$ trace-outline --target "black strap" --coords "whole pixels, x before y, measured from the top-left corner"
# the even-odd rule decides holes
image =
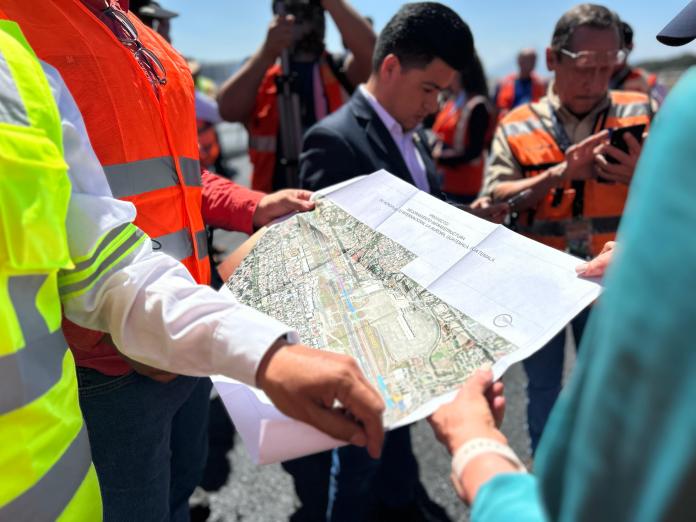
[[[520,233],[541,235],[546,236],[563,237],[566,232],[566,227],[569,221],[538,221],[530,225],[523,225],[517,228]],[[602,234],[615,233],[618,229],[621,220],[621,216],[609,216],[605,217],[595,217],[586,219],[590,224],[593,233]]]
[[[565,154],[567,150],[573,143],[565,130],[555,109],[549,99],[547,102],[553,126],[553,131],[550,131],[547,127],[546,131],[553,136],[560,150]],[[546,128],[546,126],[540,117],[541,124]]]

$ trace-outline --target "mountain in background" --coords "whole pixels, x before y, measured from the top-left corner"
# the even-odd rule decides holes
[[[653,73],[658,73],[668,71],[683,71],[692,66],[696,65],[696,55],[687,53],[673,58],[663,59],[645,60],[635,63],[636,66],[641,67]]]
[[[201,67],[200,74],[214,81],[219,86],[239,69],[246,59],[242,60],[217,62],[201,62]]]

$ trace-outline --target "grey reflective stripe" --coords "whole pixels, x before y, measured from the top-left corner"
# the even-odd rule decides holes
[[[14,521],[43,521],[56,520],[68,505],[84,481],[91,466],[91,456],[88,435],[83,421],[82,428],[66,450],[49,471],[43,476],[32,487],[4,506],[0,507],[0,520]]]
[[[182,173],[185,185],[191,187],[197,187],[202,185],[200,166],[199,161],[190,158],[180,157],[179,160]]]
[[[180,183],[172,160],[169,156],[105,166],[104,169],[114,197],[121,198],[140,194],[156,190],[175,186]]]
[[[531,119],[523,121],[517,122],[513,122],[503,125],[503,129],[505,133],[508,137],[521,135],[530,133],[536,130],[544,129],[542,123],[536,118]]]
[[[276,152],[276,136],[249,136],[249,148],[254,149],[259,152]]]
[[[0,357],[0,380],[3,384],[3,392],[0,396],[0,416],[25,406],[39,398],[60,381],[62,374],[62,361],[68,347],[61,330],[50,333],[44,319],[36,308],[36,297],[47,276],[43,275],[29,275],[8,277],[8,292],[24,338],[24,347],[17,351]]]
[[[630,103],[632,104],[621,105],[617,105],[612,107],[612,111],[615,117],[624,118],[638,116],[646,116],[650,115],[650,108],[648,104],[644,103]]]
[[[134,233],[130,236],[108,256],[103,260],[93,273],[87,277],[76,282],[59,288],[59,292],[63,296],[74,292],[86,288],[99,278],[112,271],[114,268],[109,269],[109,266],[118,260],[132,247],[137,243],[144,234],[141,230],[134,227]]]
[[[180,261],[185,259],[193,254],[193,246],[189,229],[185,228],[172,233],[152,238],[153,250],[163,252]]]
[[[92,265],[103,250],[108,247],[121,232],[131,225],[131,223],[125,223],[108,232],[97,247],[93,254],[90,258],[76,264],[74,268],[66,272],[70,273],[84,270],[88,268]]]
[[[27,112],[12,75],[5,57],[0,52],[0,122],[12,124],[16,125],[29,126],[29,120]]]
[[[26,343],[25,347],[11,354],[0,357],[0,380],[3,386],[3,391],[0,395],[0,416],[23,407],[38,399],[59,382],[62,376],[62,368],[64,355],[67,350],[67,343],[61,330],[43,336]]]
[[[179,179],[171,157],[162,157],[105,166],[104,168],[108,182],[115,197],[120,198],[137,195],[152,191],[179,185]],[[199,161],[191,158],[181,157],[179,160],[185,186],[196,187],[202,186]]]
[[[16,313],[17,318],[25,340],[25,344],[28,344],[35,339],[46,336],[49,333],[48,326],[36,307],[36,297],[41,287],[47,278],[46,274],[38,275],[12,276],[8,279],[8,289],[9,295]]]
[[[204,229],[195,234],[196,239],[196,243],[198,250],[198,259],[205,259],[208,255],[208,240],[207,231]]]

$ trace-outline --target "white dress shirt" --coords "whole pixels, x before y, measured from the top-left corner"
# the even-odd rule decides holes
[[[151,242],[147,241],[129,255],[124,267],[100,277],[92,289],[76,297],[64,299],[63,306],[66,317],[81,326],[110,333],[120,351],[132,359],[174,373],[196,376],[222,374],[253,386],[258,366],[267,349],[280,337],[289,334],[294,343],[298,336],[285,325],[236,301],[230,293],[218,293],[209,287],[197,284],[183,265],[165,254],[152,251]],[[59,74],[52,66],[42,63],[60,113],[63,135],[64,154],[69,170],[72,192],[66,223],[70,250],[73,259],[87,256],[111,229],[134,220],[137,212],[133,204],[113,198],[103,170],[90,144],[84,123],[75,102]]]
[[[414,143],[414,137],[415,129],[404,132],[402,127],[367,89],[364,84],[359,86],[360,92],[364,95],[387,129],[399,150],[406,165],[417,188],[421,190],[429,193],[430,189],[425,166],[423,159],[420,155]]]

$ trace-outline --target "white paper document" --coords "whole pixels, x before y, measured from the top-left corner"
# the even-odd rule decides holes
[[[315,211],[298,215],[270,227],[225,286],[241,301],[291,325],[307,345],[353,356],[386,402],[385,427],[391,429],[422,419],[450,399],[470,374],[481,366],[492,366],[496,379],[510,366],[537,351],[598,296],[602,287],[595,281],[578,278],[574,270],[580,260],[446,204],[383,171],[320,192]],[[217,378],[213,380],[252,458],[260,464],[285,460],[335,447],[341,444],[311,427],[288,418],[277,411],[263,393],[229,379]]]

